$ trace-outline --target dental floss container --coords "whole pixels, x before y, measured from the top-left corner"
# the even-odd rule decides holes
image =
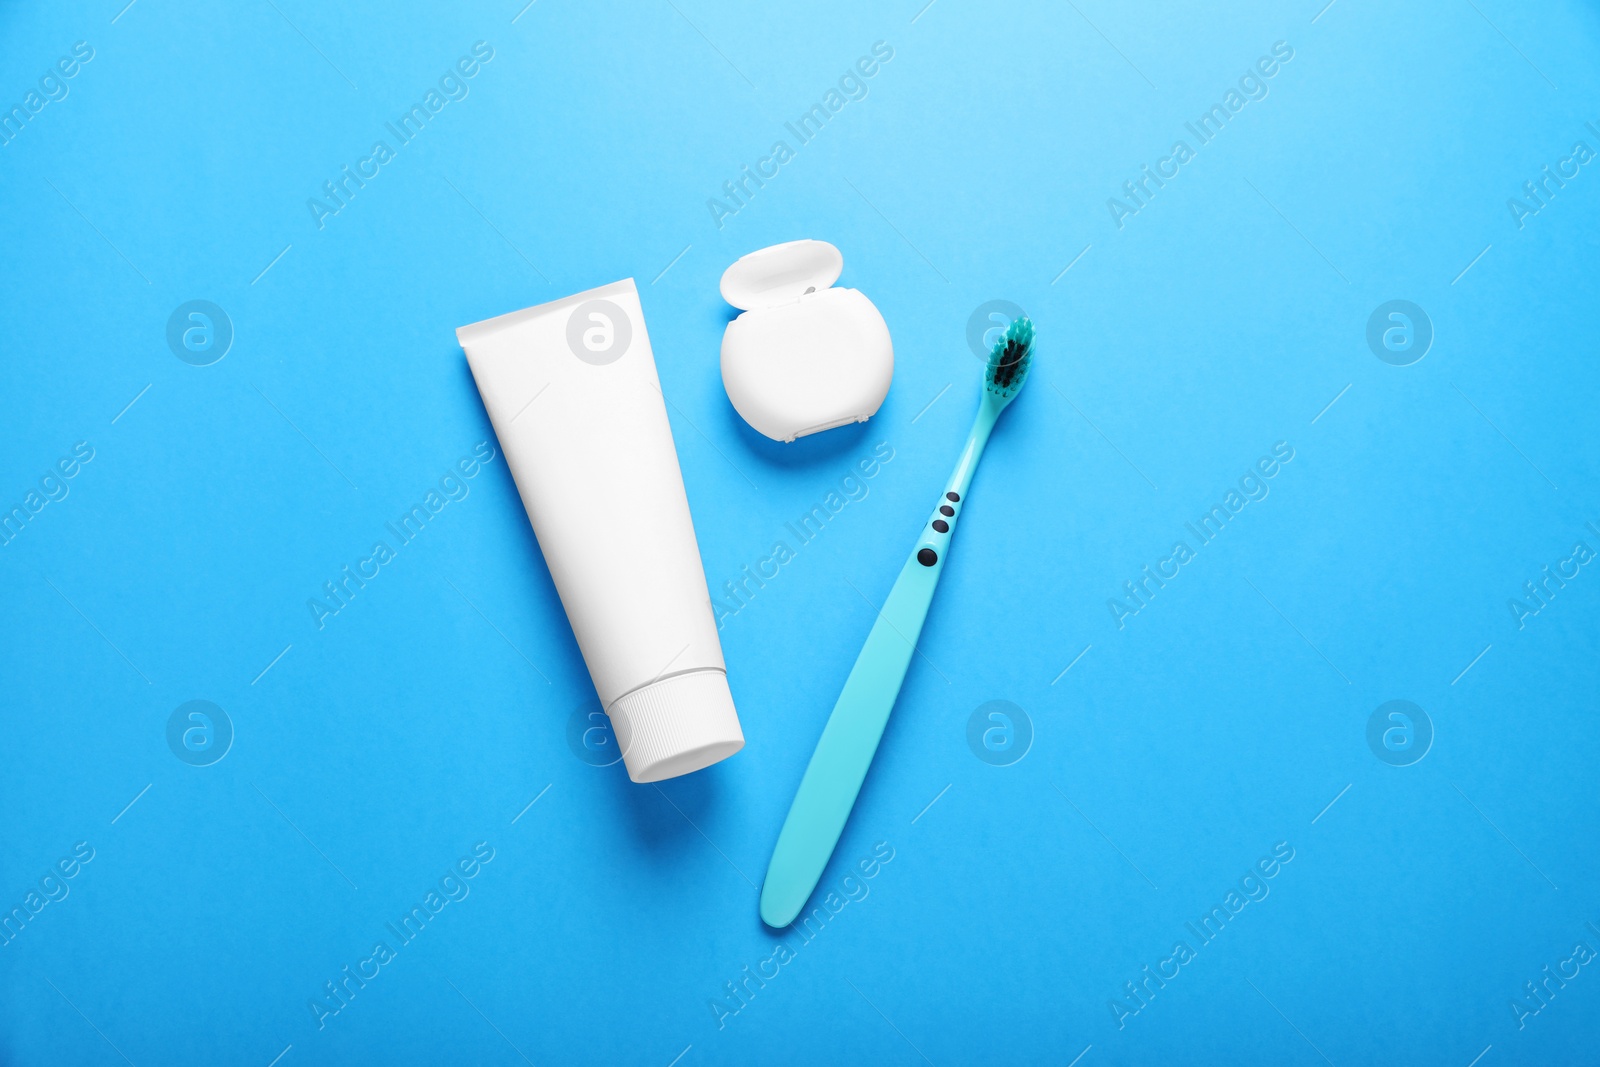
[[[725,301],[744,312],[727,325],[721,348],[721,373],[729,401],[750,426],[767,437],[782,442],[866,419],[877,412],[890,387],[894,363],[891,339],[883,317],[867,297],[855,289],[831,287],[843,270],[842,254],[829,242],[805,239],[775,245],[744,255],[724,272],[719,287]]]

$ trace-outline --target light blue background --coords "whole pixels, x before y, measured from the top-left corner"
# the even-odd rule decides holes
[[[1519,228],[1505,201],[1582,140],[1600,150],[1600,12],[1583,2],[1301,0],[1198,11],[1152,3],[811,5],[492,3],[424,5],[114,1],[0,8],[0,103],[9,109],[80,39],[95,56],[0,154],[0,500],[8,510],[79,440],[95,457],[0,554],[4,600],[0,904],[9,911],[78,840],[96,856],[0,953],[0,1062],[77,1063],[794,1063],[1582,1063],[1600,1038],[1600,973],[1590,964],[1520,1030],[1510,1001],[1581,940],[1600,950],[1596,691],[1600,577],[1589,566],[1520,630],[1506,602],[1600,525],[1595,328],[1600,160]],[[722,630],[748,748],[721,766],[655,788],[575,758],[565,728],[594,692],[501,459],[320,632],[305,603],[491,432],[452,329],[630,275],[638,280],[711,587],[734,578],[881,441],[894,460]],[[972,309],[998,297],[1027,307],[1041,333],[1035,375],[991,443],[912,671],[825,887],[887,841],[895,856],[819,934],[721,1026],[711,1003],[779,940],[756,919],[757,885],[812,743],[969,425],[981,372],[963,337]],[[741,424],[719,386],[720,272],[741,253],[800,236],[831,240],[891,326],[899,362],[890,397],[872,422],[780,448]],[[480,39],[495,51],[469,87],[320,231],[305,204]],[[1120,631],[1106,605],[1279,440],[1296,450],[1269,488]],[[480,840],[496,855],[424,932],[320,1030],[307,1004]],[[1280,40],[1295,57],[1120,231],[1105,205]],[[720,229],[705,204],[881,40],[895,55],[815,138]],[[1120,1030],[1109,1004],[1280,841],[1295,850],[1270,887]],[[223,706],[238,734],[222,762],[195,769],[167,749],[167,716],[192,698]],[[237,337],[220,363],[190,367],[165,345],[168,314],[192,298],[226,308]],[[1397,297],[1424,307],[1437,336],[1420,363],[1388,366],[1365,345],[1368,314]],[[1414,700],[1437,730],[1423,761],[1396,769],[1367,748],[1367,717],[1387,699]],[[1025,708],[1036,736],[1024,760],[997,769],[967,749],[967,717],[992,698]]]

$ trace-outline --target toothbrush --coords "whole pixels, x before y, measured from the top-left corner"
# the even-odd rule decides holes
[[[759,899],[762,921],[779,929],[792,923],[810,897],[827,866],[852,809],[902,685],[941,574],[952,533],[983,450],[999,417],[1024,386],[1030,367],[1035,328],[1026,316],[1013,321],[990,355],[978,413],[964,449],[936,509],[877,617],[817,744],[780,833]]]

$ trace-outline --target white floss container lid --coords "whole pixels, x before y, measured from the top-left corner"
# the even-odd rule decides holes
[[[873,303],[857,290],[832,287],[844,268],[841,252],[830,243],[806,239],[771,246],[743,256],[724,272],[719,288],[725,300],[745,312],[727,325],[721,349],[721,373],[729,400],[749,425],[772,440],[791,442],[801,436],[867,419],[878,410],[891,384],[894,352],[886,323]]]

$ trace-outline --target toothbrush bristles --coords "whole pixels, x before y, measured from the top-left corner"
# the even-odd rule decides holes
[[[991,391],[1006,399],[1013,397],[1025,382],[1031,362],[1031,351],[1034,339],[1034,328],[1031,320],[1024,316],[1013,321],[1004,336],[994,347],[987,367],[986,382]]]

